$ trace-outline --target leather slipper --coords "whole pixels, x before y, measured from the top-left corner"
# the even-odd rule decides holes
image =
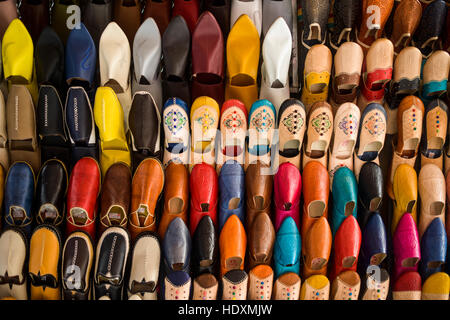
[[[145,7],[143,13],[143,19],[144,21],[149,18],[152,18],[156,23],[158,27],[161,34],[163,34],[169,24],[171,16],[172,2],[171,0],[164,0],[160,1],[156,0],[145,0]]]
[[[287,0],[280,0],[282,1],[274,0],[267,1],[263,1],[262,14],[262,32],[264,39],[267,35],[268,31],[271,27],[274,22],[280,17],[284,20],[288,27],[291,34],[293,29],[293,7],[291,3]]]
[[[383,173],[381,167],[377,164],[373,162],[366,162],[361,168],[358,183],[358,220],[360,223],[361,227],[364,227],[373,212],[381,210],[383,197],[384,197],[384,188]]]
[[[91,272],[93,268],[94,260],[94,250],[91,238],[85,232],[73,232],[67,239],[64,245],[61,256],[62,295],[62,300],[89,300],[91,289]],[[81,279],[75,279],[75,273],[79,275]],[[77,282],[80,285],[76,286]],[[77,268],[79,273],[76,272]]]
[[[274,264],[275,278],[278,278],[284,274],[292,272],[298,275],[300,271],[301,250],[302,246],[300,234],[295,222],[291,217],[287,217],[283,222],[276,234],[276,239],[275,239],[273,256]]]
[[[233,26],[228,36],[226,47],[227,69],[227,77],[225,89],[225,100],[234,99],[242,101],[249,112],[252,105],[258,98],[257,78],[260,52],[260,41],[258,31],[249,16],[244,14],[234,23],[232,18],[231,24]],[[234,3],[251,4],[262,1],[256,0],[249,2],[234,0],[232,4],[232,8]],[[241,50],[244,46],[247,50]]]
[[[135,36],[133,44],[133,68],[134,70],[132,74],[132,94],[141,91],[147,91],[152,95],[160,112],[162,111],[163,98],[161,76],[161,66],[162,44],[161,36],[159,32],[158,27],[152,18],[147,18],[139,28]]]
[[[113,19],[113,9],[114,1],[110,0],[104,0],[100,1],[94,0],[84,1],[82,8],[82,21],[86,27],[89,31],[95,43],[97,48],[98,48],[101,35],[106,27]]]
[[[260,213],[254,220],[248,233],[248,249],[249,257],[248,262],[249,268],[253,268],[257,265],[263,264],[270,265],[271,263],[276,233],[271,220],[269,216],[265,213]]]
[[[189,27],[190,32],[192,33],[198,21],[199,14],[200,10],[200,0],[174,0],[173,3],[172,14],[172,18],[178,15],[182,16],[186,22]]]
[[[399,278],[396,281],[393,285],[392,290],[392,296],[393,300],[421,300],[422,281],[419,273],[412,271],[413,272],[408,272],[404,274]]]
[[[220,26],[224,37],[226,39],[230,30],[230,26],[231,4],[231,0],[218,1],[212,0],[206,0],[204,3],[204,10],[212,13],[216,19]]]
[[[14,19],[18,18],[18,13],[16,0],[7,0],[3,1],[0,1],[0,39],[2,39],[6,30],[10,24]]]
[[[330,283],[327,277],[323,275],[314,275],[307,278],[302,285],[300,295],[300,300],[329,300],[330,290]]]
[[[442,50],[438,50],[433,53],[430,56],[426,61],[423,67],[423,75],[422,98],[427,102],[431,99],[440,97],[445,95],[447,91],[447,85],[450,69],[450,56],[448,52]]]
[[[221,230],[227,219],[233,214],[238,216],[243,224],[245,221],[245,188],[244,184],[245,180],[245,174],[242,165],[233,160],[228,160],[223,166],[219,176],[219,188],[220,192],[219,203],[219,230]]]
[[[264,38],[262,49],[262,58],[263,60],[261,68],[261,88],[259,98],[268,100],[272,102],[278,112],[282,103],[289,98],[290,94],[289,89],[289,71],[291,59],[292,47],[292,36],[288,26],[283,18],[279,17],[271,26]],[[263,3],[270,2],[276,2],[274,1],[266,1]]]
[[[274,274],[272,268],[268,265],[259,265],[250,270],[249,275],[249,281],[248,300],[271,300],[272,294],[273,280]]]
[[[222,300],[247,300],[248,275],[245,271],[241,270],[231,270],[226,273],[222,278]]]
[[[238,0],[231,0],[231,6],[230,25],[232,29],[236,22],[236,21],[244,15],[250,18],[257,31],[259,36],[261,36],[263,13],[262,0],[252,0],[248,1]]]
[[[213,274],[208,273],[204,273],[194,279],[193,290],[193,295],[192,300],[217,300],[217,293],[219,285],[218,281]]]
[[[187,272],[181,271],[175,271],[165,277],[164,282],[164,300],[189,300],[191,293],[191,278]]]
[[[245,230],[240,220],[236,215],[232,215],[226,222],[220,233],[219,242],[220,249],[221,271],[222,278],[229,270],[239,269],[243,271],[247,245],[247,239]]]
[[[356,22],[360,15],[361,10],[360,5],[360,1],[356,0],[346,0],[334,2],[333,11],[334,19],[335,23],[335,27],[333,31],[330,36],[330,45],[333,50],[338,50],[340,46],[344,45],[345,43],[355,41],[356,35]]]
[[[273,290],[272,299],[275,300],[299,300],[300,295],[301,281],[300,277],[295,273],[289,272],[282,275],[275,281]]]
[[[140,25],[141,21],[141,5],[140,1],[136,0],[115,0],[114,3],[114,10],[113,14],[114,20],[120,27],[125,33],[129,41],[129,45],[133,43],[135,35]]]
[[[184,221],[180,218],[175,218],[169,225],[162,243],[163,259],[163,266],[165,274],[169,275],[180,271],[188,273],[190,272],[190,266],[192,246],[191,237]]]
[[[331,300],[358,300],[360,289],[361,281],[359,276],[357,272],[353,271],[344,271],[335,278],[332,283],[331,292],[330,296]]]
[[[305,131],[306,131],[306,113],[304,105],[300,100],[294,99],[288,99],[283,102],[279,110],[278,122],[279,144],[278,160],[274,163],[280,165],[283,163],[288,162],[293,164],[300,170],[301,153]]]
[[[423,279],[426,279],[435,273],[443,271],[446,260],[447,249],[447,237],[444,223],[439,219],[434,219],[430,224],[423,234],[420,242],[421,254],[421,263],[420,261],[419,271]]]
[[[300,222],[300,201],[302,185],[302,179],[299,171],[293,164],[285,163],[280,165],[277,172],[274,177],[274,193],[275,215],[275,229],[278,230],[284,220],[288,217],[293,218],[299,228]]]
[[[193,244],[192,261],[193,273],[197,275],[197,279],[201,280],[198,284],[201,290],[206,290],[206,287],[214,286],[217,282],[209,276],[202,280],[198,275],[207,274],[216,275],[218,274],[219,258],[218,234],[217,234],[214,223],[210,216],[205,215],[201,219],[197,226],[192,239]]]
[[[21,19],[29,31],[34,43],[36,42],[43,29],[50,24],[50,8],[48,0],[41,1],[21,1],[19,9]]]
[[[386,229],[381,215],[377,212],[373,212],[369,218],[362,231],[362,235],[360,252],[358,270],[362,273],[368,273],[372,266],[380,266],[387,256],[388,252],[388,242]]]
[[[403,48],[407,48],[409,46],[413,36],[419,25],[421,19],[422,13],[422,6],[421,1],[417,0],[408,0],[399,3],[396,7],[393,17],[393,25],[391,39],[393,43],[396,54],[398,54]]]
[[[367,274],[366,279],[366,287],[361,296],[362,300],[386,300],[388,296],[389,292],[389,286],[390,280],[389,273],[384,269],[379,269],[379,272],[375,272],[375,273],[371,275]]]
[[[450,279],[448,275],[442,271],[431,276],[425,281],[423,285],[422,290],[421,300],[449,300],[450,286]]]
[[[66,44],[68,40],[68,37],[71,31],[68,27],[74,22],[71,20],[75,18],[72,15],[73,11],[68,8],[71,6],[80,6],[80,0],[54,0],[51,9],[51,25],[53,29],[57,32],[61,40]],[[66,23],[69,21],[73,22],[68,24]]]
[[[412,216],[414,221],[417,222],[417,202],[418,198],[417,177],[416,170],[407,164],[400,164],[397,169],[394,176],[393,190],[394,198],[394,206],[391,230],[393,234],[400,220],[405,213],[410,213]]]

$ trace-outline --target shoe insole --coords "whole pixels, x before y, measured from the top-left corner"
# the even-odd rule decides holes
[[[227,146],[222,150],[223,154],[231,157],[235,157],[241,155],[243,151],[243,148],[237,145],[229,145],[231,146]]]
[[[115,93],[119,94],[124,92],[124,88],[114,79],[109,79],[105,84],[105,86],[109,87],[113,89]]]
[[[377,253],[373,255],[372,255],[370,259],[370,264],[373,265],[379,265],[383,262],[387,255],[388,254],[382,253]]]
[[[87,212],[83,209],[78,207],[75,207],[70,210],[70,213],[73,219],[75,224],[80,225],[85,225],[88,218]]]
[[[254,196],[253,199],[256,211],[257,210],[263,210],[264,208],[264,198],[261,196]]]
[[[310,85],[310,92],[313,94],[317,94],[322,93],[327,86],[327,84],[325,83],[315,83]]]
[[[311,202],[308,207],[308,213],[311,218],[319,218],[322,216],[323,216],[325,208],[326,207],[324,202],[320,200],[315,200]]]
[[[427,267],[431,269],[435,269],[438,268],[444,264],[444,262],[442,261],[432,261],[427,263]]]
[[[319,270],[326,266],[328,261],[327,259],[323,258],[314,258],[311,263],[311,269],[314,270]]]
[[[120,225],[124,219],[126,215],[123,208],[120,206],[114,205],[116,206],[112,206],[108,212],[108,218],[112,225]]]
[[[240,198],[231,198],[228,203],[228,210],[233,210],[238,208],[240,203]]]
[[[353,211],[355,207],[355,203],[354,201],[350,201],[346,203],[345,208],[345,216],[347,217],[351,215],[352,215]]]
[[[325,153],[326,148],[327,146],[327,142],[323,140],[316,140],[318,141],[314,141],[311,145],[310,157],[313,158],[318,158],[322,157]]]
[[[346,159],[352,156],[355,144],[355,141],[353,140],[345,140],[347,141],[343,141],[335,150],[332,151],[335,151],[335,157],[339,159]]]
[[[356,257],[354,256],[348,256],[344,258],[343,257],[342,263],[342,267],[347,268],[351,268],[354,264],[356,260]]]
[[[268,261],[268,255],[264,253],[259,253],[254,255],[254,259],[256,263],[263,264]]]
[[[286,151],[288,149],[294,149],[298,151],[300,148],[300,141],[298,140],[288,140],[288,141],[284,143],[283,148],[282,150]]]
[[[222,81],[222,77],[219,76],[219,75],[208,73],[196,73],[195,76],[196,80],[201,83],[213,85],[214,84],[220,84]]]
[[[444,142],[442,138],[440,137],[431,137],[427,142],[427,150],[433,149],[436,150],[440,150],[443,148]]]
[[[209,140],[196,141],[195,144],[194,151],[197,152],[206,152],[210,151],[212,147],[212,141],[211,139]]]
[[[430,214],[435,216],[440,215],[442,214],[445,207],[445,203],[438,201],[434,201],[436,202],[431,203],[430,208]]]
[[[231,257],[226,259],[225,263],[225,267],[227,270],[240,269],[242,262],[242,258],[240,257],[234,256],[236,257]]]
[[[238,74],[234,76],[233,76],[230,82],[231,85],[236,86],[247,86],[254,85],[254,79],[250,76],[246,74]]]
[[[270,146],[267,144],[263,144],[265,145],[256,145],[252,147],[254,148],[249,148],[249,153],[256,156],[260,156],[268,154],[270,151]]]
[[[177,214],[181,213],[184,205],[184,201],[180,198],[178,197],[174,197],[170,199],[169,198],[168,205],[169,213],[173,214]]]
[[[409,258],[403,259],[401,264],[403,268],[404,267],[412,267],[416,266],[420,259],[417,257],[411,257]]]
[[[140,206],[137,211],[138,216],[139,226],[144,226],[145,221],[147,218],[149,214],[149,213],[148,209],[146,205],[140,205]]]
[[[350,94],[354,91],[357,86],[354,84],[343,84],[338,86],[338,93],[341,95],[345,95]]]
[[[374,197],[376,198],[372,198],[369,205],[369,210],[372,211],[377,211],[379,209],[381,202],[382,198],[380,197]]]
[[[406,212],[411,213],[416,203],[416,201],[415,200],[411,200],[410,202],[409,200],[406,210]]]
[[[418,146],[419,142],[419,138],[412,138],[405,140],[402,153],[401,156],[404,157],[412,157],[414,156]]]

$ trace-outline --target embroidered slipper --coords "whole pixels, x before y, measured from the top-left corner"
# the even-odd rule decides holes
[[[286,162],[293,163],[299,170],[300,168],[301,153],[304,136],[306,129],[306,113],[304,105],[300,100],[294,99],[288,99],[282,103],[279,111],[278,122],[279,144],[278,161],[274,162],[279,165]]]
[[[215,157],[215,149],[217,129],[219,124],[220,112],[219,106],[215,100],[205,96],[197,98],[192,105],[190,114],[191,128],[191,153],[189,165],[191,172],[194,165],[205,162],[215,167],[216,162]]]
[[[317,102],[312,107],[308,114],[308,124],[306,134],[306,140],[304,144],[303,163],[303,169],[310,160],[319,161],[325,167],[327,167],[327,156],[329,145],[333,131],[333,115],[331,106],[326,102]]]
[[[296,273],[288,272],[280,276],[275,282],[273,290],[273,297],[272,295],[273,300],[299,300],[300,295],[301,281],[300,277]]]
[[[336,277],[332,284],[331,293],[331,300],[358,300],[360,290],[361,282],[360,278],[357,272],[353,271],[344,271]]]
[[[329,300],[330,288],[330,283],[327,277],[323,275],[313,275],[305,280],[301,288],[300,300]]]
[[[193,295],[192,300],[216,300],[219,284],[217,280],[213,274],[205,273],[200,275],[194,279],[193,288]]]
[[[386,300],[389,292],[389,286],[390,280],[389,273],[385,269],[377,268],[373,274],[366,274],[365,289],[362,295],[362,300]]]
[[[276,110],[272,103],[267,100],[259,100],[254,102],[249,113],[249,120],[248,131],[249,131],[247,148],[245,166],[245,170],[251,164],[256,163],[258,160],[267,165],[271,164],[272,151],[273,144],[272,146],[276,125]]]
[[[249,279],[248,300],[271,300],[272,294],[273,281],[274,273],[271,267],[267,265],[262,264],[257,266],[250,270],[249,275]]]
[[[217,171],[219,173],[222,166],[229,160],[235,160],[244,167],[245,155],[245,145],[248,119],[247,121],[247,110],[241,101],[231,99],[233,100],[227,100],[222,106],[220,124],[220,141],[217,158]]]
[[[222,300],[247,300],[248,280],[248,276],[246,272],[242,270],[231,270],[224,275],[222,279]]]

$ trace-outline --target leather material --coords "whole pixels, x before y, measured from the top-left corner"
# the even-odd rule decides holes
[[[10,166],[6,179],[4,190],[4,204],[5,208],[4,212],[5,226],[12,226],[17,227],[23,230],[25,234],[29,237],[31,233],[31,226],[34,216],[32,209],[35,190],[35,177],[31,166],[25,162],[16,162]]]
[[[257,83],[256,82],[257,78],[260,47],[259,32],[248,15],[242,15],[237,19],[236,23],[231,22],[232,27],[228,36],[226,47],[227,77],[225,91],[225,100],[234,99],[241,100],[249,111],[253,103],[258,97]],[[244,51],[241,49],[244,45],[248,49]],[[241,1],[235,1],[237,2],[246,3]]]
[[[223,84],[224,76],[224,39],[219,25],[211,12],[205,12],[199,18],[192,35],[192,43],[191,47],[192,53],[192,101],[201,96],[208,96],[216,100],[219,105],[222,105],[224,101],[224,88]]]
[[[273,279],[274,275],[271,267],[267,265],[259,265],[250,270],[249,275],[249,281],[248,300],[271,300],[272,293]]]
[[[159,160],[152,158],[147,158],[141,162],[135,171],[132,179],[131,200],[131,204],[128,228],[131,234],[131,237],[134,241],[138,235],[145,231],[156,231],[156,222],[157,210],[159,210],[158,204],[162,193],[165,180],[163,168],[161,163]]]
[[[437,99],[432,101],[427,105],[425,113],[420,148],[421,154],[423,158],[432,159],[436,159],[442,156],[444,146],[447,133],[447,129],[448,109],[447,105],[440,100]],[[437,166],[442,172],[442,164]],[[422,167],[426,164],[424,160],[421,162]],[[449,69],[450,67],[450,55],[449,57]]]
[[[345,301],[354,300],[358,300],[360,290],[361,280],[358,274],[354,271],[344,271],[335,278],[332,283],[331,293],[330,296],[332,300],[347,300]]]
[[[128,39],[130,44],[132,44],[136,33],[139,27],[141,20],[141,6],[140,1],[134,0],[120,0],[118,1],[114,1],[114,8],[113,14],[114,20],[124,31]]]
[[[201,163],[194,166],[189,178],[190,202],[190,221],[189,228],[191,235],[193,235],[201,218],[204,216],[210,216],[215,226],[217,227],[218,182],[217,174],[213,167],[205,163]]]
[[[239,269],[243,271],[247,245],[247,239],[244,227],[239,219],[236,215],[232,215],[226,222],[220,233],[219,242],[220,255],[221,275],[222,277],[231,270]]]
[[[160,139],[161,131],[161,114],[151,94],[147,92],[138,92],[134,95],[128,120],[129,133],[131,138],[132,156],[133,169],[138,167],[142,160],[149,157],[161,158],[161,143]]]
[[[189,84],[187,80],[187,67],[189,58],[191,38],[189,29],[187,24],[183,17],[179,16],[175,16],[171,20],[167,28],[162,37],[163,68],[164,72],[162,77],[163,81],[163,101],[167,101],[169,98],[178,97],[189,105],[191,102]]]
[[[399,222],[396,230],[393,236],[394,267],[393,279],[397,279],[401,275],[409,271],[418,271],[418,263],[422,257],[421,256],[418,231],[414,219],[410,213],[405,213]]]
[[[394,189],[394,208],[391,231],[394,233],[399,221],[405,213],[410,213],[415,222],[417,221],[417,202],[418,198],[417,179],[417,175],[413,168],[406,164],[401,164],[397,169],[394,176],[393,191]]]
[[[19,229],[5,229],[0,235],[0,298],[13,297],[18,300],[28,300],[27,290],[26,258],[28,253],[28,242],[24,233]]]
[[[327,277],[322,275],[314,275],[307,278],[304,282],[301,288],[300,296],[300,300],[329,300],[330,288],[330,283]]]
[[[157,289],[159,274],[160,261],[161,251],[158,239],[155,234],[150,233],[143,233],[140,235],[135,243],[131,253],[131,265],[127,288],[129,301],[131,296],[136,295],[142,300],[157,300]]]
[[[362,234],[360,254],[358,262],[359,264],[358,268],[362,274],[367,273],[368,267],[371,265],[379,266],[387,256],[388,252],[388,244],[386,228],[382,219],[378,212],[371,213],[371,215],[366,224],[362,230]]]
[[[358,220],[362,228],[365,226],[370,216],[371,212],[377,211],[381,209],[382,199],[384,196],[384,188],[383,173],[381,167],[377,164],[373,162],[367,162],[362,167],[359,175],[358,188]]]
[[[322,216],[316,221],[314,223],[307,232],[303,242],[303,253],[302,253],[304,264],[303,273],[303,277],[307,278],[313,275],[326,275],[327,271],[327,268],[330,256],[332,243],[332,236],[330,227],[326,218]]]
[[[259,36],[261,36],[262,22],[262,14],[263,10],[262,5],[263,0],[252,0],[248,1],[236,0],[231,0],[231,8],[230,25],[232,29],[233,27],[242,15],[246,15],[249,19],[250,18],[257,31]]]
[[[389,273],[384,269],[380,269],[379,275],[375,274],[366,276],[366,290],[364,290],[361,296],[362,300],[386,300],[388,296],[389,292],[389,288],[390,280]]]
[[[73,29],[68,36],[66,47],[65,62],[65,68],[66,80],[69,85],[83,84],[89,88],[93,84],[96,66],[97,56],[97,52],[94,41],[82,22],[79,29]]]
[[[274,251],[273,253],[275,278],[278,278],[284,274],[291,272],[298,274],[300,273],[301,250],[302,246],[301,239],[296,223],[291,217],[286,217],[276,235],[276,239],[274,245]]]
[[[222,300],[246,300],[247,298],[248,276],[246,272],[242,270],[231,270],[225,274],[222,278],[222,286],[223,290],[222,295]]]
[[[218,1],[212,0],[205,0],[204,5],[205,9],[213,14],[220,26],[224,37],[226,39],[230,30],[230,24],[231,4],[231,0]]]
[[[17,18],[18,18],[18,12],[17,7],[16,0],[7,0],[3,1],[0,1],[0,39],[2,39],[6,30],[11,22],[13,20]]]
[[[58,35],[64,44],[68,42],[69,33],[72,31],[67,27],[67,22],[74,18],[70,18],[73,13],[73,8],[69,8],[74,5],[79,6],[81,1],[79,0],[55,0],[51,9],[51,25],[54,30],[58,33]]]
[[[398,278],[394,283],[392,289],[392,296],[393,300],[421,300],[421,290],[422,286],[421,282],[421,278],[418,272],[412,271],[407,272]]]
[[[435,165],[429,164],[423,166],[420,171],[418,180],[420,200],[420,216],[418,224],[420,238],[422,236],[427,228],[436,218],[440,219],[445,226],[445,218],[446,184],[442,169]]]
[[[362,13],[361,24],[359,30],[357,39],[359,44],[366,49],[370,47],[370,46],[376,39],[381,38],[384,28],[387,22],[393,8],[394,4],[394,0],[381,1],[379,0],[364,0],[362,4]],[[378,19],[372,21],[374,13]],[[378,7],[378,10],[374,9]]]
[[[198,21],[199,17],[200,5],[199,0],[174,0],[173,2],[174,4],[172,10],[172,18],[180,14],[184,19],[189,27],[190,32],[192,33]]]
[[[163,34],[170,22],[172,5],[172,1],[168,0],[157,1],[153,0],[146,0],[145,7],[142,18],[144,22],[148,18],[153,18],[157,25],[161,34]]]
[[[125,134],[123,110],[115,92],[110,87],[99,87],[96,92],[94,107],[94,118],[98,129],[100,141],[100,163],[103,177],[111,165],[117,162],[123,162],[131,166],[131,159],[128,145]]]
[[[285,21],[291,33],[292,33],[293,25],[292,11],[293,11],[292,3],[287,0],[280,0],[282,1],[274,0],[263,0],[262,13],[262,33],[265,38],[268,31],[271,27],[274,22],[281,16]]]
[[[275,281],[273,291],[273,300],[299,300],[301,284],[301,278],[296,274],[291,272],[282,275]]]
[[[313,42],[323,43],[326,39],[326,35],[327,29],[326,25],[327,21],[330,11],[330,1],[326,0],[312,0],[314,1],[300,0],[303,15],[304,23],[303,31],[302,36],[302,41],[309,45],[317,44]]]
[[[218,286],[219,288],[218,282],[214,275],[206,273],[199,276],[194,280],[193,289],[193,295],[192,300],[216,300],[217,296]]]
[[[442,272],[434,274],[424,281],[422,289],[422,293],[421,300],[448,300],[448,293],[450,290],[450,280],[448,274]]]
[[[104,177],[101,190],[100,205],[100,217],[99,230],[101,234],[109,227],[114,226],[127,227],[128,219],[128,213],[130,208],[131,196],[131,171],[129,166],[122,162],[118,162],[110,166]]]
[[[181,218],[176,218],[168,226],[162,245],[164,260],[164,270],[166,275],[170,275],[172,273],[182,271],[189,273],[190,268],[191,254],[192,247],[190,234],[184,222]]]
[[[31,236],[30,245],[30,253],[28,265],[28,276],[31,282],[30,289],[30,300],[60,300],[60,282],[59,269],[61,249],[62,244],[60,234],[53,226],[45,225],[41,225],[36,228]]]
[[[62,161],[66,166],[70,166],[70,156],[69,141],[67,135],[64,116],[64,109],[60,97],[56,88],[50,85],[41,85],[39,92],[38,102],[36,111],[37,115],[37,130],[42,150],[41,155],[41,162],[43,163],[49,159],[56,158]]]
[[[166,276],[164,280],[163,292],[163,296],[165,300],[189,300],[191,293],[191,279],[188,273],[183,271],[175,271]]]
[[[334,280],[344,272],[351,271],[357,272],[358,260],[361,244],[361,231],[356,218],[350,215],[342,223],[335,235],[332,267],[329,278],[332,282]]]
[[[32,97],[28,89],[23,85],[12,85],[9,92],[6,107],[6,122],[13,125],[7,126],[9,143],[9,154],[11,163],[18,161],[24,161],[28,163],[32,166],[34,172],[37,173],[40,167],[40,163],[41,157],[37,134],[35,109]]]
[[[347,41],[355,41],[356,31],[356,22],[360,14],[360,1],[356,0],[344,0],[342,1],[335,1],[334,4],[333,10],[335,22],[335,28],[330,36],[330,44],[334,49],[338,49],[341,45]]]
[[[439,219],[434,219],[430,224],[422,235],[420,245],[421,253],[420,272],[423,279],[427,279],[433,274],[443,271],[443,266],[446,260],[447,246],[447,236],[444,223]]]
[[[174,219],[180,217],[187,226],[188,220],[189,192],[189,174],[187,169],[183,164],[171,163],[165,168],[165,178],[166,182],[164,188],[164,206],[162,215],[158,230],[159,235],[163,240],[168,226]]]
[[[50,159],[44,163],[38,174],[36,192],[36,206],[37,210],[36,217],[37,224],[50,224],[59,228],[65,217],[65,198],[68,187],[68,175],[66,167],[60,160],[54,159]]]
[[[445,2],[442,0],[437,0],[427,6],[423,11],[422,17],[417,31],[414,35],[412,44],[420,49],[424,57],[428,57],[432,53],[435,43],[441,35],[445,25],[446,13],[447,10]]]
[[[250,164],[247,169],[245,177],[246,195],[246,221],[247,231],[252,225],[253,221],[257,215],[263,212],[267,213],[271,217],[271,208],[273,184],[273,174],[272,174],[269,166],[258,161],[254,164]]]
[[[60,90],[64,81],[65,53],[63,44],[57,33],[52,28],[47,26],[41,32],[36,44],[35,54],[36,64],[36,72],[38,84],[49,84]]]
[[[330,186],[329,185],[329,176],[325,167],[316,161],[311,161],[303,168],[303,181],[307,181],[303,190],[303,197],[304,201],[302,218],[301,231],[302,238],[305,239],[308,231],[315,222],[322,216],[328,219],[328,202]]]
[[[112,21],[113,15],[113,5],[114,1],[108,0],[103,0],[99,1],[93,0],[84,1],[82,8],[82,21],[91,35],[97,48],[98,48],[101,35],[108,24]]]
[[[82,87],[70,87],[68,91],[65,106],[65,120],[70,141],[71,151],[71,167],[73,167],[81,158],[86,157],[98,158],[98,154],[93,112],[89,98],[84,88]]]
[[[47,0],[35,1],[30,0],[26,1],[21,1],[20,8],[19,8],[21,19],[27,28],[34,42],[36,42],[39,36],[44,28],[49,25],[50,21],[50,14],[49,1]]]
[[[204,216],[200,221],[193,237],[193,269],[194,274],[198,275],[207,273],[216,274],[218,265],[218,237],[212,219],[208,216]]]
[[[346,218],[351,215],[357,218],[357,209],[358,189],[355,177],[352,171],[346,167],[341,167],[335,172],[333,180],[332,196],[333,198],[333,206],[331,218],[331,226],[333,235],[335,235],[341,225]]]
[[[8,139],[6,121],[6,108],[4,96],[0,89],[0,164],[3,170],[8,170],[10,162],[9,163],[9,158]],[[0,64],[1,66],[1,62],[0,60]]]
[[[396,52],[399,53],[401,49],[409,45],[414,34],[416,30],[419,25],[422,14],[422,8],[421,4],[419,0],[408,0],[400,2],[400,3],[395,10],[394,17],[393,29],[391,38]]]
[[[447,86],[450,68],[450,56],[448,52],[441,50],[437,50],[431,54],[424,64],[422,72],[423,76],[422,98],[424,101],[424,103],[428,105],[433,102],[431,99],[441,97],[444,99],[447,91]],[[446,109],[444,108],[441,106],[442,109]]]
[[[222,167],[219,176],[219,181],[218,179],[220,193],[219,200],[219,230],[221,230],[227,219],[234,214],[238,216],[242,223],[245,223],[245,174],[241,164],[235,161],[231,160],[225,163]]]
[[[92,239],[96,239],[97,198],[100,192],[101,177],[99,165],[95,159],[86,157],[79,160],[72,169],[69,181],[69,187],[67,193],[67,206],[66,229],[66,234],[68,235],[75,231],[84,231],[88,233]],[[79,191],[83,189],[83,193]]]
[[[63,300],[89,300],[91,288],[91,273],[94,262],[94,250],[92,241],[86,233],[82,232],[73,232],[67,239],[64,245],[61,257],[62,297]],[[79,271],[79,279],[74,279],[74,274],[77,274]]]
[[[250,269],[258,265],[262,264],[271,265],[272,256],[273,252],[275,237],[276,233],[272,223],[269,216],[265,213],[261,213],[256,216],[250,229],[248,232],[248,249],[249,255],[248,264]]]
[[[302,182],[300,172],[293,164],[287,163],[280,165],[278,170],[274,178],[274,192],[275,214],[275,231],[279,229],[284,219],[288,217],[292,217],[296,223],[298,228],[300,224],[300,199],[302,187]]]
[[[94,284],[94,293],[93,297],[95,300],[99,300],[107,298],[107,300],[122,300],[123,296],[123,290],[125,273],[125,269],[127,264],[130,247],[130,238],[128,233],[125,229],[118,227],[111,227],[104,232],[97,243],[93,286]]]

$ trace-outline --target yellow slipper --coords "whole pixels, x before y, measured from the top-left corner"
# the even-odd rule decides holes
[[[228,36],[226,48],[227,64],[227,78],[225,90],[225,100],[234,99],[242,101],[245,105],[248,111],[250,110],[252,103],[258,100],[257,78],[259,62],[260,48],[260,41],[258,31],[250,18],[246,15],[241,15],[233,26]]]
[[[392,233],[395,232],[397,225],[404,213],[410,213],[417,224],[417,214],[416,214],[418,195],[418,191],[417,174],[413,167],[407,164],[402,164],[398,166],[394,175],[393,189],[394,195],[394,208],[392,222]]]
[[[450,286],[450,277],[446,273],[442,272],[437,272],[439,273],[435,273],[427,278],[422,287],[422,300],[449,300]]]
[[[109,87],[99,87],[96,92],[94,107],[94,114],[95,122],[99,130],[100,142],[100,148],[101,152],[100,157],[100,164],[102,171],[103,176],[110,166],[117,162],[123,162],[131,166],[131,159],[129,149],[126,138],[124,126],[124,117],[122,107],[113,89]]]
[[[327,277],[322,275],[314,275],[306,279],[301,288],[300,296],[300,300],[329,300],[330,287],[330,283]]]

